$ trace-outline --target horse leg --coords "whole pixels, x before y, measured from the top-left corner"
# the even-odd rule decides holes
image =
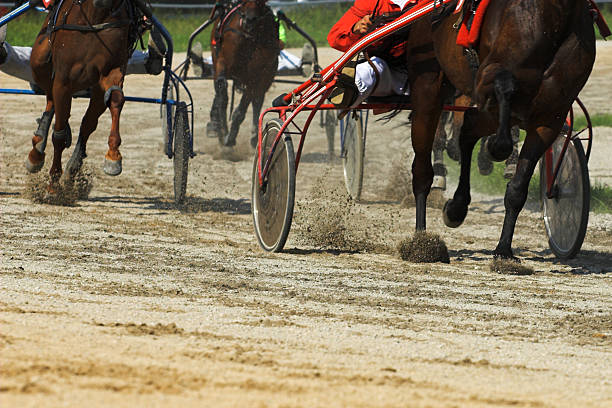
[[[513,77],[512,73],[504,69],[500,64],[494,63],[485,67],[477,85],[477,93],[484,94],[484,89],[488,88],[492,84],[493,90],[498,104],[499,116],[498,128],[494,135],[487,138],[485,144],[486,150],[494,161],[499,161],[506,160],[512,152],[513,146],[511,134],[511,125],[510,121],[511,111],[511,100],[517,89],[516,79]]]
[[[70,115],[72,98],[72,89],[69,84],[56,77],[53,82],[53,104],[55,108],[55,119],[54,130],[52,136],[52,140],[54,148],[54,153],[52,165],[50,171],[50,184],[48,190],[53,195],[57,190],[57,185],[62,174],[62,170],[61,157],[64,149],[70,147],[72,140],[71,130],[68,121]]]
[[[106,106],[104,103],[104,91],[97,85],[91,88],[91,96],[89,105],[81,123],[78,139],[72,154],[66,165],[66,170],[71,178],[77,174],[83,164],[83,160],[86,156],[86,144],[89,137],[96,129],[98,124],[98,120],[101,114],[106,110]]]
[[[443,209],[443,220],[448,227],[455,228],[462,224],[467,215],[469,205],[471,201],[470,188],[470,181],[471,159],[474,147],[477,141],[491,132],[491,129],[495,129],[495,123],[493,118],[485,112],[480,112],[474,108],[467,110],[463,116],[463,124],[459,136],[460,164],[460,174],[459,183],[452,199],[447,201]]]
[[[52,68],[50,60],[50,47],[49,42],[39,36],[33,48],[31,55],[30,62],[32,70],[32,75],[35,79],[38,85],[45,91],[47,101],[45,110],[42,115],[37,121],[38,127],[32,138],[32,148],[27,157],[25,163],[26,170],[31,173],[35,173],[41,170],[44,164],[45,154],[49,131],[54,113],[52,86]]]
[[[28,172],[32,173],[36,173],[40,171],[44,165],[46,144],[47,145],[49,131],[54,113],[54,109],[52,96],[48,96],[45,110],[39,119],[37,119],[38,127],[32,138],[32,148],[27,157],[25,162],[25,166]]]
[[[494,252],[495,256],[513,258],[511,246],[515,227],[518,216],[523,207],[527,197],[529,182],[539,159],[557,137],[563,125],[564,119],[574,100],[586,82],[595,59],[595,41],[593,37],[592,23],[587,16],[583,16],[582,26],[577,26],[576,31],[584,30],[589,36],[589,42],[579,38],[575,34],[571,34],[560,47],[555,56],[553,62],[546,71],[536,98],[532,102],[533,109],[528,120],[527,135],[523,146],[520,152],[516,172],[508,184],[504,199],[504,203],[506,211],[500,239]],[[573,61],[572,65],[568,68],[567,61]]]
[[[228,94],[227,90],[228,86],[228,82],[224,76],[219,76],[214,81],[214,88],[215,94],[210,114],[210,120],[207,126],[207,135],[210,137],[217,137],[221,143],[228,132],[227,125],[227,116]]]
[[[122,157],[119,148],[121,141],[119,129],[120,114],[125,101],[125,99],[122,88],[123,86],[124,75],[120,68],[116,68],[111,71],[107,77],[101,78],[100,83],[101,88],[105,90],[102,99],[102,103],[109,108],[112,122],[108,143],[109,148],[106,154],[103,169],[106,174],[113,176],[119,175],[122,171]],[[96,100],[94,103],[99,104],[100,94],[94,96]]]
[[[255,94],[252,101],[253,119],[253,126],[252,126],[250,143],[253,148],[257,148],[258,138],[259,118],[264,101],[265,91],[259,92]]]
[[[434,188],[445,190],[446,188],[446,176],[447,172],[444,163],[444,151],[447,139],[447,134],[445,128],[445,124],[448,118],[449,114],[448,112],[442,112],[441,118],[437,127],[433,145],[433,170],[434,174],[432,186]]]
[[[411,133],[413,150],[415,155],[412,166],[412,184],[416,205],[416,230],[426,230],[426,201],[431,188],[434,174],[431,157],[435,135],[442,111],[441,78],[438,73],[428,72],[418,76],[411,85],[412,99],[414,108],[413,112]]]
[[[238,105],[232,114],[231,121],[231,125],[229,133],[224,136],[223,141],[223,145],[228,147],[236,145],[236,140],[240,126],[244,120],[247,109],[251,101],[250,90],[246,89],[244,92]]]

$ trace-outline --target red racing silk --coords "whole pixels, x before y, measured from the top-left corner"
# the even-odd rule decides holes
[[[365,16],[373,14],[375,11],[377,16],[384,14],[402,11],[402,7],[390,0],[356,0],[353,5],[330,30],[327,39],[331,47],[340,51],[345,52],[363,36],[353,32],[354,25]],[[404,53],[404,42],[394,45],[391,49],[390,54],[396,58]],[[397,3],[404,4],[404,10],[407,5],[416,3],[417,0],[407,0],[409,1],[396,0]],[[374,48],[384,43],[385,39],[379,43],[373,45]]]

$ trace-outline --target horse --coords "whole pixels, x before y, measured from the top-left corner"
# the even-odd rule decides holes
[[[529,182],[538,160],[559,135],[568,111],[589,77],[595,58],[595,39],[592,14],[586,0],[490,0],[482,25],[479,42],[473,46],[472,58],[466,58],[463,47],[456,45],[458,16],[450,14],[421,19],[412,26],[407,45],[407,58],[413,107],[412,140],[415,155],[413,163],[413,191],[416,201],[416,230],[426,230],[426,202],[433,179],[431,156],[433,141],[444,100],[458,92],[471,97],[477,107],[466,110],[460,135],[461,169],[459,184],[453,196],[444,206],[443,218],[446,225],[453,228],[460,226],[467,215],[470,202],[470,167],[473,148],[478,139],[491,135],[486,142],[488,153],[497,161],[505,160],[512,152],[511,126],[517,124],[526,131],[526,138],[520,153],[516,173],[508,183],[504,197],[505,215],[500,238],[493,256],[513,259],[512,240],[517,219],[526,201]]]
[[[265,94],[272,84],[277,68],[280,49],[278,31],[278,23],[271,9],[265,4],[265,0],[244,0],[227,12],[222,12],[216,23],[211,36],[211,46],[214,70],[214,86],[215,94],[210,114],[210,121],[207,125],[207,136],[218,138],[220,143],[225,146],[234,146],[240,126],[244,119],[248,105],[252,104],[253,120],[251,146],[255,147],[257,143],[257,131],[259,118]],[[242,93],[241,100],[232,114],[229,132],[227,125],[227,106],[228,102],[227,79],[232,79]]]
[[[46,96],[46,107],[32,140],[32,148],[26,160],[26,168],[32,173],[40,171],[44,163],[46,146],[51,120],[55,114],[55,121],[52,136],[54,151],[48,190],[51,195],[57,192],[57,184],[62,174],[62,152],[72,144],[72,134],[68,121],[70,114],[72,97],[77,91],[89,90],[91,100],[81,123],[78,139],[72,155],[66,166],[66,170],[71,178],[78,172],[86,155],[86,145],[88,138],[96,129],[99,117],[108,108],[111,114],[112,122],[103,169],[106,174],[116,176],[122,172],[122,158],[119,148],[121,141],[119,130],[119,119],[125,99],[122,88],[128,60],[139,32],[139,13],[130,0],[67,0],[54,5],[34,43],[30,62],[34,79]]]

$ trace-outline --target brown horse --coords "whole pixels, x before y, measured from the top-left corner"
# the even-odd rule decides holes
[[[271,9],[265,4],[265,0],[243,0],[239,5],[225,13],[218,19],[212,34],[211,42],[214,70],[214,83],[215,95],[210,115],[210,121],[207,125],[207,133],[209,137],[217,137],[222,145],[234,147],[240,126],[244,119],[248,106],[252,103],[253,115],[253,123],[251,144],[254,148],[257,143],[257,135],[258,121],[265,94],[272,83],[277,69],[279,51],[278,23]],[[228,102],[227,79],[232,79],[243,92],[242,98],[232,114],[229,132],[227,126],[227,106]]]
[[[470,200],[470,166],[473,147],[479,138],[495,134],[487,140],[488,151],[494,159],[500,161],[505,159],[512,153],[511,126],[517,124],[526,131],[526,139],[521,151],[516,173],[507,186],[504,202],[506,211],[501,237],[494,252],[496,256],[513,257],[511,246],[516,220],[526,200],[529,181],[539,159],[558,136],[571,105],[589,77],[595,58],[595,40],[592,17],[586,0],[491,0],[484,19],[479,43],[475,47],[479,63],[474,71],[461,46],[456,45],[456,15],[445,16],[435,26],[430,19],[421,20],[412,27],[408,48],[408,65],[411,72],[411,91],[414,108],[412,130],[412,137],[415,154],[413,165],[413,189],[417,205],[416,229],[423,230],[426,226],[425,204],[433,178],[431,154],[435,132],[444,99],[452,96],[455,89],[465,95],[469,95],[477,104],[477,108],[466,111],[460,137],[461,169],[459,184],[452,200],[448,201],[444,209],[444,222],[451,227],[458,227],[466,217]]]
[[[128,59],[137,34],[136,10],[130,0],[84,0],[76,1],[64,0],[50,12],[34,44],[30,61],[35,81],[44,90],[47,100],[47,105],[32,141],[33,147],[26,160],[26,167],[31,172],[38,172],[44,164],[46,143],[51,120],[55,112],[55,122],[52,137],[54,153],[50,174],[49,192],[54,193],[62,172],[61,156],[63,151],[71,145],[72,137],[68,121],[70,114],[72,97],[75,92],[89,89],[91,93],[90,103],[81,123],[78,140],[71,158],[66,166],[69,175],[73,176],[80,168],[85,155],[87,139],[97,127],[99,117],[108,107],[111,113],[112,123],[108,143],[109,149],[105,157],[104,172],[110,175],[119,175],[122,170],[122,158],[118,148],[121,143],[119,131],[119,118],[125,100],[122,89]]]

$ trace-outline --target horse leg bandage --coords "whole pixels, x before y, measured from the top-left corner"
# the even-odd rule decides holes
[[[34,135],[40,137],[42,140],[36,144],[35,148],[38,152],[42,154],[45,152],[48,136],[49,131],[51,123],[54,113],[54,109],[47,112],[43,112],[42,116],[37,120],[38,124],[38,128],[34,133]]]
[[[122,88],[116,85],[113,85],[107,89],[104,95],[104,104],[108,107],[113,90],[114,91],[119,91],[122,95],[123,97],[123,92]]]
[[[69,148],[71,146],[72,138],[71,130],[69,125],[67,125],[65,129],[58,131],[54,131],[52,137],[54,143],[57,142],[63,142],[65,148]]]

